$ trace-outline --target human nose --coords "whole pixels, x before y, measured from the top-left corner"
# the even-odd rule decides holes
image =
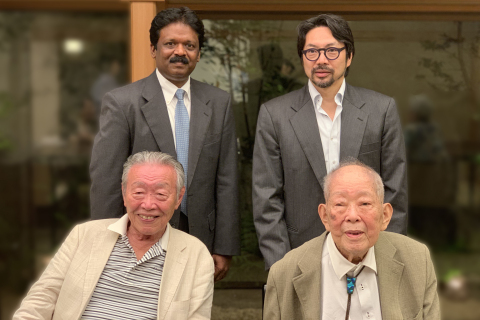
[[[361,221],[360,216],[358,210],[358,208],[354,205],[349,205],[347,209],[345,220],[352,223],[357,222]]]
[[[186,54],[186,50],[184,46],[182,45],[184,44],[178,44],[175,48],[175,49],[174,53],[179,56],[185,56]]]
[[[316,64],[327,64],[329,60],[326,57],[326,52],[324,51],[319,51],[319,56],[317,60],[316,59]]]
[[[150,210],[154,209],[155,205],[154,199],[154,195],[152,194],[147,194],[144,198],[142,202],[142,208],[145,210]]]

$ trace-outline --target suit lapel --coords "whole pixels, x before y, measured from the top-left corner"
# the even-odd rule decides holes
[[[351,157],[358,158],[359,151],[361,146],[368,117],[366,113],[361,110],[361,108],[364,104],[364,102],[356,92],[354,87],[346,84],[345,97],[342,104],[343,109],[341,115],[341,127],[340,150],[340,158],[341,160],[347,157]]]
[[[181,239],[178,239],[177,234],[182,232],[170,227],[170,233],[165,261],[159,293],[158,304],[158,319],[164,319],[169,308],[176,293],[183,275],[187,260],[187,258],[184,252],[186,246]],[[168,277],[164,276],[168,273]]]
[[[170,121],[164,96],[155,71],[146,79],[146,83],[142,93],[143,97],[147,100],[147,103],[141,107],[141,112],[142,111],[147,123],[151,130],[161,152],[167,153],[175,157],[176,157],[176,150]]]
[[[204,143],[207,130],[209,126],[212,113],[212,109],[208,105],[209,99],[204,96],[202,91],[198,87],[198,82],[192,79],[191,80],[191,111],[190,122],[189,143],[188,166],[187,189],[190,185],[194,175],[198,161]]]
[[[303,313],[306,320],[316,320],[321,318],[321,284],[322,264],[321,259],[324,240],[327,233],[325,232],[315,240],[317,243],[313,250],[307,251],[298,264],[301,274],[297,276],[293,279],[293,285],[302,307]]]
[[[399,302],[399,288],[404,268],[404,264],[394,259],[396,249],[388,240],[382,232],[375,246],[375,254],[377,266],[379,292],[382,315],[382,319],[395,319],[402,314]]]
[[[304,95],[301,95],[299,103],[291,106],[297,112],[290,118],[290,122],[302,148],[314,172],[316,177],[320,184],[323,178],[327,173],[322,145],[318,125],[316,118],[313,102],[308,91],[308,86],[304,86]]]
[[[108,230],[106,230],[99,234],[93,241],[85,276],[83,295],[81,298],[81,303],[80,312],[83,313],[102,273],[119,236],[118,233]],[[81,314],[77,317],[80,318]]]

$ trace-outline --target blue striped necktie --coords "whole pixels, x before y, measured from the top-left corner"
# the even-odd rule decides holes
[[[178,89],[175,94],[175,95],[178,100],[176,105],[175,114],[175,127],[176,147],[177,159],[182,165],[184,169],[185,175],[185,193],[181,203],[181,211],[187,215],[187,192],[186,188],[187,184],[188,162],[189,136],[189,116],[186,107],[184,103],[184,97],[185,91],[182,89]]]

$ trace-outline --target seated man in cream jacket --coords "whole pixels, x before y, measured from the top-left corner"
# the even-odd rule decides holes
[[[211,255],[203,243],[194,237],[172,228],[168,222],[184,196],[184,174],[181,164],[169,155],[158,152],[145,152],[130,156],[125,163],[122,178],[122,193],[127,212],[122,218],[91,221],[77,226],[73,229],[40,278],[31,288],[12,319],[176,319],[210,319],[213,294],[214,265]]]

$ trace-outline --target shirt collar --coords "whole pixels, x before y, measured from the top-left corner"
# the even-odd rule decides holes
[[[374,249],[374,245],[369,249],[364,259],[357,265],[354,264],[347,260],[339,251],[336,246],[330,233],[329,233],[326,240],[327,242],[327,247],[334,271],[339,280],[349,272],[353,270],[355,275],[360,271],[361,267],[365,266],[377,273],[375,254]]]
[[[309,80],[308,83],[308,87],[310,95],[315,107],[319,110],[321,109],[322,96],[321,95],[314,86],[311,80]],[[345,93],[346,84],[345,77],[339,90],[335,96],[335,101],[337,105],[338,106],[342,106],[343,100]]]
[[[162,89],[165,100],[167,105],[171,102],[176,92],[179,88],[168,80],[156,69],[156,74],[159,82]],[[186,98],[190,99],[190,77],[189,75],[187,82],[180,88],[185,91],[185,95],[184,98]]]
[[[110,230],[117,233],[122,236],[126,235],[126,233],[129,221],[128,213],[126,213],[119,219],[115,222],[111,224],[108,226],[108,230]],[[158,243],[164,251],[168,248],[169,233],[170,229],[171,228],[169,223],[167,223],[167,226],[165,232],[158,242]]]

